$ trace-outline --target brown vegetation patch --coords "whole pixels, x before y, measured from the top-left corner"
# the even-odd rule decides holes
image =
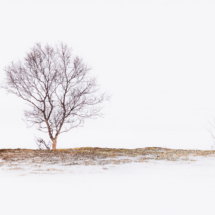
[[[65,149],[51,150],[40,150],[18,149],[0,149],[0,159],[2,160],[1,165],[8,163],[16,163],[28,162],[36,164],[41,164],[45,163],[52,164],[64,164],[70,165],[85,164],[85,165],[105,160],[106,162],[111,161],[116,162],[116,159],[124,163],[132,161],[132,158],[136,158],[143,161],[151,159],[158,160],[177,160],[181,158],[187,158],[190,156],[215,156],[215,151],[211,150],[190,150],[172,149],[156,147],[150,147],[133,149],[113,148],[84,147],[82,148]],[[122,159],[122,156],[127,158]]]
[[[25,170],[30,168],[34,171],[31,173],[38,174],[42,172],[46,173],[63,172],[63,170],[51,168],[47,169],[47,165],[58,165],[60,169],[64,166],[83,165],[87,166],[92,165],[98,165],[103,166],[109,164],[117,165],[134,162],[146,162],[149,160],[155,160],[178,161],[178,160],[185,161],[194,161],[193,158],[195,156],[215,156],[215,151],[211,150],[190,150],[172,149],[156,147],[150,147],[133,149],[113,148],[84,147],[82,148],[65,149],[51,150],[41,150],[19,149],[0,149],[0,168],[4,169],[13,170]],[[43,166],[45,169],[43,170]]]

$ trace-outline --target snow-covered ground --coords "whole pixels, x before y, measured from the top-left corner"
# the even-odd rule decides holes
[[[200,157],[196,157],[191,161],[152,161],[140,163],[132,163],[120,165],[90,166],[70,166],[64,167],[68,171],[62,172],[52,171],[40,174],[26,173],[16,170],[0,170],[0,213],[5,215],[18,214],[53,214],[51,215],[59,214],[68,215],[66,214],[109,215],[119,214],[126,215],[152,214],[160,215],[215,214],[214,198],[215,194],[215,157],[210,157],[204,158]]]

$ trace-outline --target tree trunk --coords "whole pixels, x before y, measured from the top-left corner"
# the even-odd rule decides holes
[[[56,148],[57,140],[55,139],[51,140],[53,141],[52,150],[56,150]]]

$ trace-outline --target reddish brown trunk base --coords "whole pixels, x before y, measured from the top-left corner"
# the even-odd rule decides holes
[[[56,150],[56,146],[57,142],[56,140],[53,140],[52,150]]]

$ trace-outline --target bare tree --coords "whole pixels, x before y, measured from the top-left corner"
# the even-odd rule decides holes
[[[43,46],[38,42],[27,54],[23,61],[15,62],[17,63],[12,62],[9,66],[5,68],[6,78],[4,84],[0,87],[5,89],[9,93],[14,94],[27,102],[29,106],[28,110],[24,110],[24,116],[29,126],[37,125],[37,127],[40,131],[48,133],[52,143],[52,149],[55,150],[59,134],[66,132],[73,128],[83,125],[85,118],[96,118],[96,116],[101,116],[101,103],[109,98],[106,93],[99,93],[99,88],[95,78],[89,76],[90,68],[84,64],[82,60],[78,57],[73,57],[71,49],[66,45],[61,43],[53,47],[49,45]]]
[[[210,123],[210,127],[206,126],[206,128],[210,134],[213,142],[213,145],[211,145],[211,150],[215,150],[215,118],[213,118],[213,122],[211,122],[208,120],[209,125]]]

